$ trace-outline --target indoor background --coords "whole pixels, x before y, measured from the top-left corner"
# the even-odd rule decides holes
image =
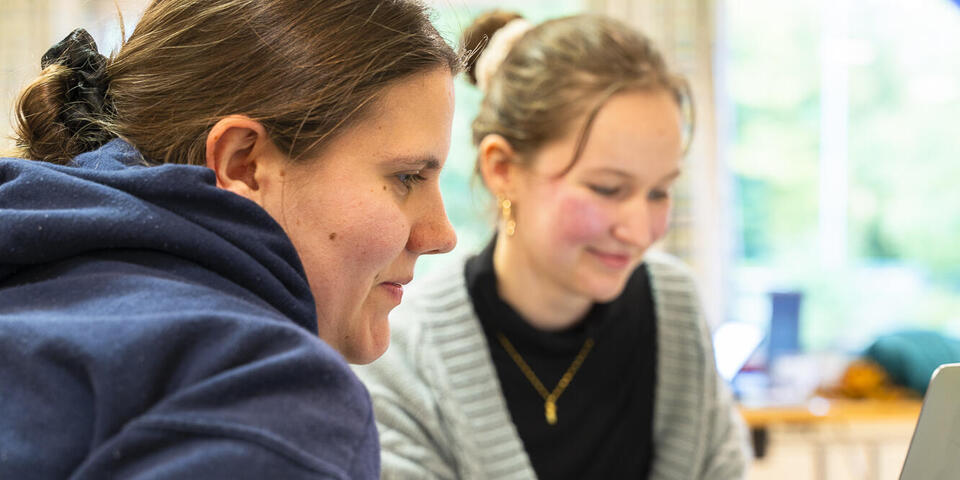
[[[671,233],[660,247],[687,260],[697,275],[709,322],[716,328],[728,321],[755,327],[763,340],[746,369],[763,375],[734,385],[744,398],[744,412],[764,403],[764,391],[778,391],[769,401],[803,405],[814,421],[781,415],[750,422],[762,454],[749,478],[897,478],[916,414],[843,417],[835,421],[816,421],[824,392],[843,378],[850,362],[880,337],[897,331],[924,329],[951,338],[960,337],[960,191],[960,173],[960,6],[953,0],[531,0],[509,2],[481,0],[433,0],[437,26],[453,43],[476,14],[495,7],[514,9],[534,21],[587,11],[609,14],[637,26],[655,40],[675,68],[685,74],[693,85],[697,114],[694,142],[676,191]],[[139,0],[0,0],[0,151],[12,149],[10,121],[17,92],[38,74],[41,54],[76,27],[85,27],[97,39],[101,52],[109,53],[122,42],[118,6],[129,34],[147,1]],[[458,79],[453,145],[441,182],[447,210],[459,234],[458,256],[478,250],[491,236],[492,210],[482,188],[474,181],[470,123],[481,99],[477,89]],[[756,347],[744,335],[717,346],[722,355],[749,355]],[[421,260],[418,276],[436,266],[435,259]]]

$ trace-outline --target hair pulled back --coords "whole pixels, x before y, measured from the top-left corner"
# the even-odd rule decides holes
[[[576,151],[563,175],[574,165],[584,147],[594,118],[606,101],[619,92],[639,89],[667,91],[685,115],[688,129],[692,127],[693,108],[687,81],[669,70],[662,56],[648,38],[623,23],[603,16],[578,15],[544,22],[527,31],[513,45],[487,83],[479,113],[472,124],[474,144],[479,144],[487,135],[498,134],[505,138],[518,155],[517,162],[529,161],[530,153],[576,128],[580,129]],[[473,53],[466,68],[471,82],[477,84],[476,62],[495,33],[514,20],[522,17],[514,12],[492,11],[478,17],[463,34],[462,50]],[[585,117],[585,123],[576,121]]]
[[[20,96],[17,107],[17,143],[22,157],[64,164],[77,155],[118,136],[132,143],[148,161],[158,163],[203,164],[205,157],[205,141],[210,128],[225,115],[244,114],[263,124],[275,145],[295,160],[316,151],[367,111],[384,87],[403,77],[441,67],[457,73],[461,60],[436,32],[422,4],[412,0],[153,0],[124,46],[103,64],[103,108],[82,108],[83,102],[70,96],[77,87],[77,67],[62,61],[48,66]]]

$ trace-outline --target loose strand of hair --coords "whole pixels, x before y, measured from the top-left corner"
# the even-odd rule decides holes
[[[599,113],[606,104],[613,96],[627,88],[631,83],[623,81],[619,81],[612,84],[600,94],[597,100],[589,112],[578,136],[573,156],[568,164],[557,176],[557,178],[563,177],[571,170],[582,155],[586,147],[587,142],[595,120]]]

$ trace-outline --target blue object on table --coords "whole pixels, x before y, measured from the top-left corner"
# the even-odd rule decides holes
[[[913,389],[921,394],[925,393],[932,374],[942,364],[960,362],[960,340],[949,337],[937,332],[921,330],[905,330],[881,336],[865,350],[865,356],[883,367],[895,383]]]
[[[800,310],[803,294],[795,291],[787,291],[783,292],[770,292],[771,308],[770,328],[768,338],[768,366],[772,367],[780,355],[791,354],[800,352],[799,337],[799,324]]]

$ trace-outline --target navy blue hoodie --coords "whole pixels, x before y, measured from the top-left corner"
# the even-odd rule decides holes
[[[202,167],[173,165],[146,167],[131,145],[116,139],[99,150],[78,156],[69,167],[16,159],[0,159],[0,479],[201,478],[205,479],[302,478],[373,479],[379,476],[379,446],[368,393],[338,353],[316,337],[315,307],[298,255],[278,224],[254,203],[216,187],[214,172]]]

